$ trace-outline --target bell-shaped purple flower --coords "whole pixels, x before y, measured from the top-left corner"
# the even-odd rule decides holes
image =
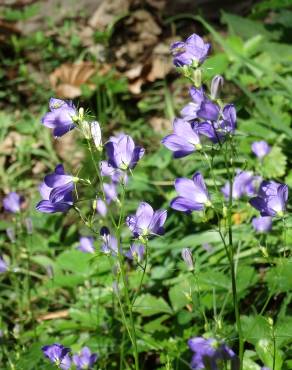
[[[15,192],[10,192],[3,200],[3,207],[5,211],[13,213],[17,213],[20,212],[21,208],[21,203],[25,200],[20,195]]]
[[[176,210],[189,213],[193,211],[200,211],[211,205],[210,198],[202,175],[200,172],[196,172],[193,176],[192,180],[185,178],[179,178],[175,180],[175,188],[179,196],[173,199],[170,204],[171,207]]]
[[[249,201],[252,206],[260,212],[261,216],[269,216],[273,217],[277,216],[282,217],[285,211],[288,198],[288,185],[279,183],[272,181],[263,181],[260,186],[257,196],[253,198]]]
[[[232,198],[235,199],[239,199],[244,196],[250,196],[248,197],[255,195],[258,187],[262,179],[258,176],[254,176],[252,172],[248,171],[239,171],[238,169],[236,176],[234,177],[232,191]],[[223,194],[226,199],[229,199],[230,191],[230,184],[228,181],[221,189],[221,190]]]
[[[97,353],[91,353],[91,350],[87,347],[83,347],[80,352],[79,354],[74,354],[73,357],[73,363],[75,364],[76,368],[76,370],[83,370],[87,369],[88,370],[92,369],[94,365],[98,358],[98,357]]]
[[[58,343],[56,343],[51,345],[43,346],[42,349],[44,356],[50,360],[50,362],[58,366],[61,370],[66,370],[70,369],[71,365],[71,360],[69,355],[70,351],[71,350]]]
[[[74,186],[73,182],[74,180],[73,176],[69,175],[65,173],[63,165],[60,164],[55,167],[55,172],[46,176],[43,183],[40,185],[39,190],[43,200],[37,204],[36,209],[41,212],[46,213],[66,212],[72,207],[73,203],[73,194],[72,194]]]
[[[101,251],[106,254],[115,256],[116,255],[118,254],[118,242],[116,238],[112,235],[110,233],[109,229],[106,227],[102,227],[100,231],[101,239],[102,240]]]
[[[107,213],[107,207],[106,203],[101,199],[99,197],[96,201],[96,209],[99,214],[103,217],[106,217]]]
[[[0,274],[5,273],[8,269],[7,263],[0,257]]]
[[[50,111],[44,115],[41,121],[43,125],[52,129],[53,129],[53,135],[56,137],[60,137],[62,136],[71,130],[75,128],[74,119],[77,115],[76,109],[72,101],[65,101],[60,99],[50,98],[49,105]]]
[[[113,183],[115,184],[122,183],[127,184],[128,178],[127,172],[120,169],[118,169],[112,166],[106,161],[101,161],[100,163],[100,167],[101,175],[105,177],[110,177]]]
[[[202,102],[206,100],[206,99],[203,88],[199,88],[191,87],[189,91],[191,98],[192,98],[192,102],[188,103],[181,111],[180,113],[184,120],[191,121],[197,118],[199,118],[198,117],[197,113],[201,106]]]
[[[205,369],[216,370],[220,370],[224,368],[224,362],[226,366],[227,361],[231,360],[233,364],[239,363],[235,354],[225,343],[212,338],[206,339],[202,337],[193,337],[188,342],[189,347],[194,353],[191,363],[191,368],[195,370]],[[232,369],[237,368],[233,366]]]
[[[180,67],[187,65],[193,65],[196,67],[200,64],[202,64],[207,57],[211,47],[210,43],[205,43],[203,39],[199,35],[193,34],[187,38],[185,42],[176,42],[171,45],[170,49],[172,53],[173,57],[173,62],[175,66]]]
[[[167,216],[167,210],[160,210],[154,211],[150,204],[145,202],[141,202],[138,207],[135,215],[130,215],[126,218],[126,222],[129,228],[135,237],[148,237],[152,235],[161,235],[165,232],[163,226],[166,220]]]
[[[107,204],[109,204],[113,201],[117,201],[118,197],[116,185],[115,183],[104,183],[103,186],[104,191]]]
[[[137,244],[135,243],[131,245],[129,250],[125,253],[125,255],[128,259],[137,261],[139,263],[143,260],[145,252],[145,248],[143,244]]]
[[[256,142],[253,142],[251,147],[252,149],[252,151],[257,157],[261,159],[267,155],[271,150],[271,149],[267,142],[265,141],[260,141]]]
[[[257,231],[259,233],[266,233],[270,231],[272,227],[272,217],[268,216],[264,216],[266,217],[261,217],[253,218],[252,220],[252,224],[256,232]]]
[[[121,170],[125,170],[132,169],[136,166],[138,162],[144,155],[145,151],[142,147],[136,146],[133,140],[130,136],[126,135],[120,135],[119,137],[113,138],[105,145],[106,147],[107,154],[109,158],[109,164],[113,167]]]
[[[94,238],[92,237],[88,237],[82,236],[84,237],[80,237],[79,243],[80,243],[77,247],[77,249],[85,253],[92,253],[92,255],[95,251],[94,244]]]
[[[174,152],[174,158],[180,158],[189,155],[197,150],[201,149],[201,145],[199,136],[194,130],[191,123],[183,120],[184,119],[175,118],[173,124],[173,134],[168,135],[162,140],[162,144],[169,149]]]

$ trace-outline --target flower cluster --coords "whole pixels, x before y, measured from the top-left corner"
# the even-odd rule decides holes
[[[67,370],[71,369],[74,363],[76,370],[83,370],[87,369],[88,370],[92,369],[98,358],[98,355],[95,353],[91,353],[91,350],[87,347],[83,347],[79,353],[75,354],[71,358],[70,354],[71,352],[70,348],[65,347],[57,342],[53,344],[42,347],[43,354],[51,363],[55,364],[58,368],[63,370]]]

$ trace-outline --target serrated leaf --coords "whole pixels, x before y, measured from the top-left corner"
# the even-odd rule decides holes
[[[266,178],[270,178],[281,177],[285,175],[286,170],[287,158],[283,153],[281,148],[279,147],[273,147],[269,154],[263,159],[262,170],[263,176]]]

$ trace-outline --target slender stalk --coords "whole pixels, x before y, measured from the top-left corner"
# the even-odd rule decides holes
[[[141,290],[142,286],[146,271],[148,262],[148,250],[147,241],[145,244],[145,263],[144,268],[142,265],[142,274],[137,291],[136,292],[133,297],[132,302],[132,307],[133,307],[136,300]]]
[[[124,214],[125,192],[125,187],[123,184],[122,188],[123,188],[121,199],[121,204],[120,215],[118,223],[116,230],[116,236],[118,243],[118,256],[123,284],[124,286],[124,292],[126,303],[128,309],[129,321],[130,319],[131,334],[130,338],[134,348],[134,352],[135,370],[139,370],[139,361],[137,344],[136,335],[135,325],[133,316],[132,307],[128,286],[125,268],[124,259],[122,252],[120,237],[121,239],[121,232],[122,222],[124,218]]]
[[[225,147],[224,155],[225,165],[227,172],[230,190],[229,191],[228,208],[227,217],[228,239],[228,249],[229,259],[231,274],[232,290],[234,310],[239,340],[239,348],[240,370],[244,369],[243,368],[243,357],[244,343],[242,330],[241,325],[239,308],[236,282],[236,278],[234,262],[234,249],[233,240],[232,219],[233,197],[233,181],[234,177],[233,160],[233,149],[231,144],[230,149],[230,153],[231,157],[229,163],[227,157],[228,142],[227,140]],[[230,167],[230,163],[232,167],[232,172],[231,174]]]

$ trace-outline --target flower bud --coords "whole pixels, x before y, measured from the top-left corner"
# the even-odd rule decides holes
[[[7,236],[11,242],[11,243],[15,243],[16,242],[15,231],[13,228],[7,228],[6,231]]]
[[[86,139],[89,140],[91,137],[90,126],[88,122],[83,120],[81,120],[80,123],[80,127],[83,134]]]
[[[198,68],[194,71],[193,78],[195,87],[197,88],[201,87],[202,74],[200,69]]]
[[[98,150],[102,150],[102,140],[100,124],[96,121],[95,121],[93,122],[92,122],[90,127],[91,135],[92,138],[96,147]]]
[[[222,89],[224,82],[224,80],[222,76],[221,75],[217,75],[213,77],[211,84],[211,98],[214,100],[218,98],[220,91],[220,89]]]
[[[33,232],[33,226],[32,219],[30,218],[26,218],[25,220],[25,224],[27,232],[27,234],[31,235]]]
[[[194,266],[192,254],[189,248],[183,248],[181,253],[182,257],[182,258],[187,266],[189,270],[193,270],[194,268]]]

